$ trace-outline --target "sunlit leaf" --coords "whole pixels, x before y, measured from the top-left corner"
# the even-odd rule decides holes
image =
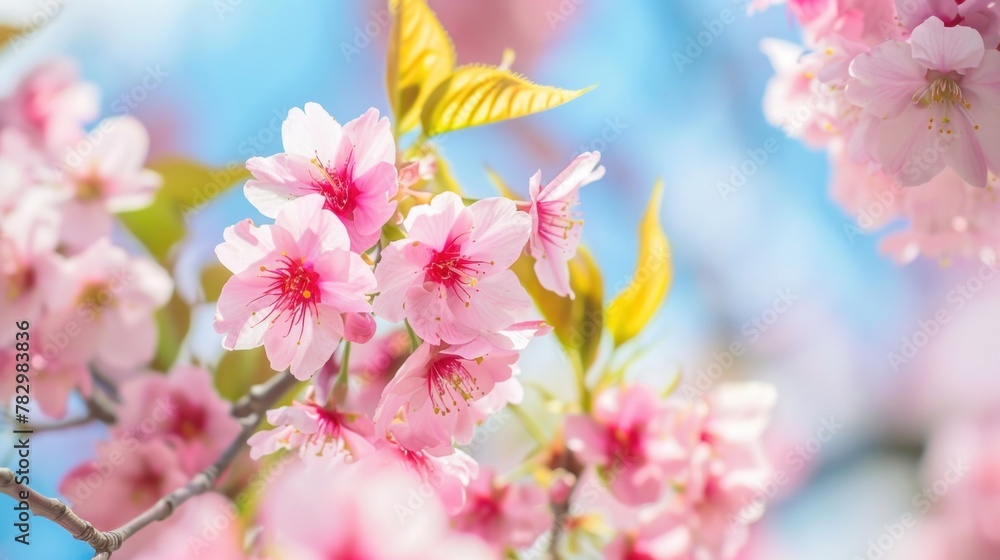
[[[555,335],[571,359],[578,361],[583,371],[588,370],[597,357],[603,326],[603,283],[600,271],[587,250],[581,247],[576,256],[569,261],[570,283],[576,295],[575,299],[558,296],[542,287],[533,271],[534,260],[525,253],[512,268],[530,295],[547,323],[552,326]]]
[[[556,107],[574,99],[587,92],[592,88],[573,91],[534,84],[515,73],[495,67],[472,65],[459,68],[435,89],[424,105],[420,116],[425,135],[430,136],[461,129],[525,116]]]
[[[389,0],[390,11],[394,14],[387,61],[387,84],[389,100],[397,121],[398,133],[405,133],[420,124],[420,114],[422,106],[435,87],[447,78],[454,68],[456,59],[452,41],[433,12],[424,0]]]
[[[259,347],[246,350],[225,351],[216,368],[215,383],[220,394],[225,398],[234,401],[247,393],[251,386],[264,382],[276,374],[271,368],[263,347]]]
[[[4,48],[10,43],[26,32],[25,29],[0,24],[0,48]]]
[[[204,268],[200,274],[203,301],[208,302],[212,302],[217,301],[224,285],[232,276],[232,272],[219,263],[212,263]]]
[[[644,216],[639,227],[639,250],[636,270],[630,283],[611,303],[607,310],[607,323],[617,347],[636,336],[652,318],[659,308],[669,289],[672,279],[672,267],[669,243],[661,227],[659,217],[663,188],[663,182],[659,180],[655,186]]]
[[[149,167],[163,176],[163,184],[151,205],[140,210],[123,213],[119,215],[123,223],[148,250],[161,262],[166,262],[171,248],[184,237],[187,221],[199,212],[210,202],[235,184],[250,177],[244,167],[235,163],[221,169],[211,169],[195,161],[182,158],[166,158],[151,163]]]

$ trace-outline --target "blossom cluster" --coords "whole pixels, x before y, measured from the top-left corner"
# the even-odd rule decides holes
[[[436,171],[433,158],[408,159],[397,151],[389,122],[374,109],[342,125],[317,104],[291,110],[282,128],[283,153],[247,161],[253,177],[245,186],[246,198],[274,222],[256,226],[248,219],[228,228],[216,254],[233,275],[221,291],[214,324],[228,350],[263,347],[272,368],[309,382],[303,397],[266,414],[273,428],[258,432],[249,440],[253,459],[290,451],[302,459],[293,480],[265,500],[274,504],[262,519],[261,554],[276,558],[328,558],[351,554],[374,558],[493,557],[534,547],[557,522],[575,536],[598,533],[585,520],[602,518],[603,504],[575,489],[589,479],[615,507],[629,510],[628,523],[606,522],[617,537],[599,545],[611,557],[732,558],[744,544],[747,526],[761,513],[745,511],[769,473],[759,443],[775,395],[768,386],[729,385],[696,402],[672,402],[644,385],[615,386],[597,393],[593,407],[567,417],[563,435],[550,442],[549,460],[538,465],[549,483],[526,483],[481,465],[462,448],[472,442],[477,426],[524,396],[519,374],[519,352],[551,327],[532,317],[531,299],[511,266],[525,253],[534,258],[533,279],[555,296],[574,298],[568,264],[578,249],[582,222],[574,209],[580,188],[602,177],[598,153],[583,153],[544,186],[539,172],[528,181],[528,201],[499,197],[472,200],[451,192],[431,192],[428,180]],[[319,521],[346,511],[358,512],[335,531]],[[377,489],[371,472],[387,483]],[[339,489],[324,480],[343,480]],[[387,529],[401,538],[384,539]]]
[[[152,314],[170,299],[174,284],[167,273],[149,257],[131,255],[119,242],[112,241],[116,213],[142,208],[151,202],[162,181],[159,175],[145,167],[150,138],[140,121],[128,116],[109,117],[88,128],[98,116],[99,105],[97,88],[80,80],[74,63],[56,59],[36,67],[0,103],[0,307],[4,308],[0,338],[13,338],[14,321],[29,321],[34,351],[31,356],[33,395],[44,414],[57,418],[65,416],[70,393],[76,391],[85,396],[92,392],[91,367],[112,378],[127,376],[152,361],[157,342],[157,327]],[[5,372],[13,372],[13,346],[0,349],[0,362]],[[14,394],[14,376],[3,375],[0,396]]]
[[[1000,232],[995,191],[1000,165],[1000,51],[1000,4],[992,0],[788,0],[788,10],[803,27],[805,46],[769,39],[761,45],[777,72],[766,90],[764,105],[768,121],[809,145],[827,149],[834,170],[833,195],[858,221],[850,233],[880,227],[899,217],[908,226],[885,237],[882,249],[904,263],[919,257],[935,258],[964,257],[994,261],[1000,244]],[[761,8],[778,2],[756,2],[751,8]]]

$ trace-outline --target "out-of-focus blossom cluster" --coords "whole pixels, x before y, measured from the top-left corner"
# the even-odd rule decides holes
[[[160,176],[144,167],[150,142],[145,128],[135,119],[124,115],[94,122],[98,116],[98,93],[92,85],[80,81],[75,65],[63,59],[42,64],[28,74],[0,104],[0,307],[3,311],[0,338],[12,340],[16,321],[29,321],[32,339],[31,367],[34,397],[44,414],[61,419],[66,413],[69,396],[74,390],[87,397],[92,391],[91,367],[114,378],[127,376],[150,363],[157,345],[157,327],[152,314],[171,297],[173,283],[167,273],[151,259],[133,255],[112,240],[117,213],[148,206],[161,183]],[[0,363],[10,363],[1,379],[0,392],[5,398],[14,392],[13,347],[0,349]]]
[[[764,108],[768,121],[811,146],[827,149],[834,172],[833,195],[857,223],[846,227],[849,236],[879,227],[900,218],[907,226],[890,234],[883,240],[883,249],[902,263],[921,256],[931,258],[965,257],[994,261],[1000,246],[1000,215],[996,203],[1000,155],[1000,3],[988,0],[789,0],[788,9],[804,30],[804,46],[768,39],[761,45],[777,71],[765,94]],[[776,2],[757,2],[756,9]]]

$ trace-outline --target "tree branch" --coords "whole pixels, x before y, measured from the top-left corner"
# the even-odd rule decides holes
[[[47,518],[66,530],[76,539],[85,542],[97,550],[105,549],[111,545],[108,535],[99,531],[88,522],[78,516],[65,504],[55,499],[44,496],[27,486],[16,482],[15,474],[11,469],[0,468],[0,492],[20,501],[26,496],[26,501],[32,513],[36,516]]]
[[[267,409],[299,382],[288,373],[284,372],[276,375],[264,383],[251,387],[247,395],[234,404],[233,413],[243,425],[241,432],[213,464],[193,477],[186,485],[168,494],[147,510],[118,529],[106,532],[97,531],[91,524],[78,516],[65,504],[56,499],[43,496],[27,486],[16,482],[15,473],[9,469],[0,469],[0,492],[20,501],[23,493],[33,514],[50,520],[63,528],[78,540],[85,542],[96,550],[93,560],[109,560],[114,552],[120,549],[125,541],[152,523],[166,519],[179,507],[191,498],[211,490],[222,473],[226,471],[254,432]]]
[[[266,382],[253,386],[249,389],[248,394],[244,396],[233,405],[232,414],[238,418],[244,417],[256,411],[264,411],[258,406],[263,402],[269,406],[278,400],[292,388],[300,382],[288,372],[286,371],[275,375]]]

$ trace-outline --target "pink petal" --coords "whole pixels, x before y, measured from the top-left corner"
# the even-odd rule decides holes
[[[932,17],[915,29],[911,35],[912,53],[913,59],[925,67],[944,73],[952,71],[964,72],[978,66],[983,58],[985,48],[982,36],[975,30],[964,26],[948,27],[937,17]]]
[[[339,123],[318,104],[314,103],[307,103],[304,109],[294,108],[290,110],[287,118],[282,125],[282,139],[285,152],[310,158],[317,157],[322,161],[336,161],[337,150],[344,136],[343,130]]]
[[[913,95],[927,87],[927,83],[925,79],[926,67],[913,60],[912,50],[909,44],[896,41],[886,41],[855,58],[850,67],[851,78],[848,82],[845,93],[848,101],[860,106],[879,118],[888,118],[897,116],[913,103]]]
[[[388,119],[384,117],[380,119],[378,109],[370,108],[366,113],[344,125],[344,130],[353,145],[355,157],[354,161],[356,173],[360,175],[364,174],[380,163],[387,163],[394,166],[396,150]]]

